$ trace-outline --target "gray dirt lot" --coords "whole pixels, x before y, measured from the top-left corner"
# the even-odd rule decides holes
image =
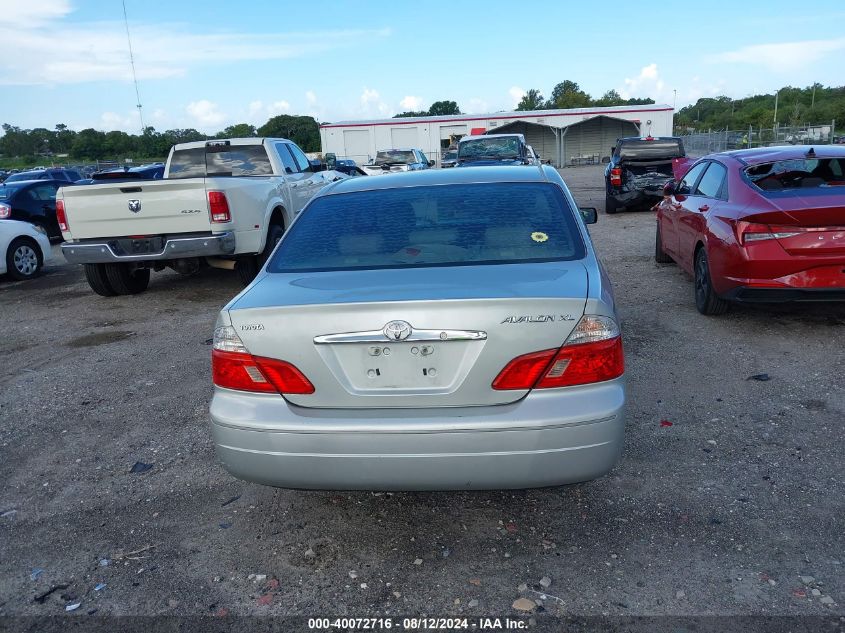
[[[99,614],[349,614],[514,614],[514,599],[548,593],[541,608],[551,614],[845,614],[843,419],[845,415],[845,305],[738,308],[721,318],[703,318],[694,309],[691,283],[675,266],[654,264],[652,212],[607,216],[602,212],[592,235],[613,279],[624,325],[630,400],[624,456],[611,475],[585,485],[539,490],[471,493],[372,494],[275,490],[234,480],[217,465],[207,424],[210,338],[217,309],[240,289],[233,272],[211,270],[191,279],[168,273],[155,274],[147,294],[103,299],[90,293],[79,268],[60,260],[30,284],[0,278],[0,565],[0,614],[63,614],[68,602],[82,602],[75,616],[97,609]],[[601,169],[589,166],[563,171],[580,204],[603,207]],[[148,473],[130,474],[136,460],[155,464]],[[59,583],[69,585],[38,602],[33,599]],[[553,581],[547,592],[537,583],[546,575]],[[771,381],[746,380],[765,371]],[[45,570],[32,581],[33,568]]]

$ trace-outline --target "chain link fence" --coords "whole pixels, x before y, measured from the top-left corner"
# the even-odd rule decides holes
[[[750,125],[747,129],[698,132],[681,134],[687,154],[693,157],[729,150],[778,145],[818,145],[845,142],[845,137],[837,135],[835,120],[829,124],[793,126],[777,126],[770,128],[756,128]]]

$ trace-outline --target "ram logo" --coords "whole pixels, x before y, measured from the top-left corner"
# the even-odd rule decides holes
[[[141,208],[141,201],[138,199],[128,199],[128,208],[130,212],[135,213],[140,212]]]

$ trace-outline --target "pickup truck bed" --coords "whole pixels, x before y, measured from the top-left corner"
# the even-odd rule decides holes
[[[181,144],[172,148],[162,180],[107,183],[59,189],[56,211],[65,241],[60,248],[68,261],[85,265],[86,276],[94,292],[105,296],[139,292],[147,287],[151,271],[168,267],[186,275],[208,265],[237,270],[245,284],[253,278],[291,222],[315,193],[330,181],[347,177],[339,172],[325,171],[310,162],[296,145],[284,139],[249,138]]]
[[[606,189],[606,213],[614,213],[620,210],[653,204],[662,198],[664,184],[673,178],[673,162],[684,155],[683,145],[680,139],[675,137],[635,137],[620,139],[614,149],[605,173]]]

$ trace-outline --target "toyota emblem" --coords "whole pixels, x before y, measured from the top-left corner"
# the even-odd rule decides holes
[[[401,320],[395,320],[387,323],[383,329],[383,333],[387,339],[396,341],[405,340],[410,336],[413,330],[411,326],[408,322]]]

